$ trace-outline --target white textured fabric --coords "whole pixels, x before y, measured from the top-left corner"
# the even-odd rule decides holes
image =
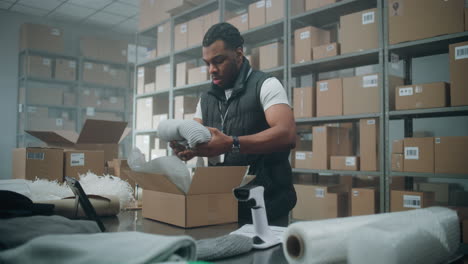
[[[193,120],[176,120],[172,119],[160,122],[158,126],[158,137],[163,140],[168,141],[172,141],[174,140],[183,142],[186,141],[189,147],[192,148],[196,147],[197,144],[205,143],[211,140],[211,134],[209,130],[205,127],[199,123]]]
[[[205,239],[196,241],[197,253],[197,260],[212,260],[234,256],[242,254],[250,251],[253,247],[253,240],[249,237],[241,235],[230,234],[223,236],[210,239]]]
[[[283,86],[279,80],[274,77],[266,79],[262,85],[260,93],[260,99],[262,106],[265,112],[271,105],[281,104],[285,104],[289,106],[289,103],[286,92]],[[202,112],[200,103],[200,99],[196,108],[196,112],[194,118],[202,119]]]
[[[111,264],[120,263],[132,264],[155,263],[159,263],[165,261],[190,261],[195,260],[196,254],[195,242],[189,236],[169,236],[155,235],[137,232],[119,232],[115,233],[102,233],[87,235],[47,235],[36,238],[23,245],[16,248],[0,252],[0,263],[29,263],[42,264],[65,263],[72,264],[107,263]]]
[[[458,249],[460,231],[457,223],[458,218],[455,212],[447,208],[437,207],[392,213],[332,219],[316,221],[300,222],[290,225],[285,233],[283,245],[284,253],[289,263],[293,264],[300,263],[337,263],[349,261],[348,256],[359,256],[373,254],[368,250],[372,245],[366,244],[358,247],[355,243],[373,243],[370,239],[366,240],[366,237],[372,236],[374,240],[383,240],[379,235],[386,233],[391,240],[386,245],[390,247],[390,243],[399,247],[408,246],[409,240],[418,237],[420,243],[414,245],[417,249],[410,250],[416,252],[422,252],[433,249],[439,253],[444,252],[444,258],[453,253]],[[401,236],[396,236],[398,227],[410,226],[418,231],[409,234],[402,231]],[[362,237],[363,241],[357,242],[352,239],[360,239],[362,230],[367,231],[367,235]],[[402,256],[395,256],[394,259],[405,259],[406,251],[401,251]],[[434,244],[434,239],[423,241],[429,236],[437,239],[437,245]],[[302,243],[296,244],[290,242],[295,238]],[[397,255],[398,250],[387,249]],[[377,263],[387,263],[380,259]],[[355,263],[373,263],[371,262],[354,262]],[[413,255],[414,259],[419,257]],[[380,231],[374,233],[376,229]],[[408,240],[404,235],[408,235]],[[359,261],[364,259],[359,257]]]

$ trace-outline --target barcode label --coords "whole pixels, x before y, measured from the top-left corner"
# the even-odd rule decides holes
[[[272,6],[272,1],[271,0],[267,0],[266,3],[266,8],[271,8]]]
[[[328,82],[323,82],[319,84],[319,89],[321,92],[326,91],[328,91]]]
[[[413,88],[411,87],[405,87],[403,88],[399,88],[399,96],[409,96],[413,95]]]
[[[303,152],[296,152],[296,160],[305,160],[306,158],[306,154]]]
[[[84,153],[71,153],[70,158],[70,165],[71,167],[78,166],[84,166],[85,164],[85,157]]]
[[[87,107],[86,110],[86,115],[89,116],[94,116],[95,114],[95,108],[93,107]]]
[[[138,69],[138,77],[144,77],[144,70],[145,69],[142,68]]]
[[[62,127],[63,125],[63,119],[61,118],[57,118],[56,121],[56,126],[58,127]]]
[[[202,66],[200,69],[201,73],[206,73],[207,71],[207,66]]]
[[[356,196],[354,197],[359,196],[359,191],[354,190],[353,192],[353,196]]]
[[[326,51],[328,52],[334,49],[334,45],[329,45],[326,47]]]
[[[42,61],[43,65],[50,66],[51,61],[49,60],[51,59],[43,58]]]
[[[18,112],[21,113],[23,112],[23,104],[18,104]]]
[[[375,125],[375,120],[373,119],[369,120],[367,120],[367,125]]]
[[[60,36],[61,32],[60,34],[60,29],[56,28],[52,28],[54,29],[51,29],[51,35],[58,36]]]
[[[159,26],[158,29],[158,33],[160,33],[164,32],[164,27],[163,26]]]
[[[115,97],[110,97],[110,103],[114,104],[117,103],[117,98]]]
[[[345,166],[355,166],[356,162],[356,158],[354,157],[346,157],[345,162]]]
[[[43,152],[28,152],[27,155],[27,159],[34,160],[44,160],[45,157],[45,153]]]
[[[69,65],[68,63],[69,67],[70,68],[74,68],[72,69],[76,68],[76,62],[74,61],[69,61]]]
[[[91,63],[85,63],[85,69],[93,69],[93,64]]]
[[[419,158],[419,148],[417,147],[405,147],[405,159],[412,160],[418,160]]]
[[[439,138],[435,138],[435,142],[436,144],[440,144],[441,143],[441,139]]]
[[[370,75],[368,76],[364,76],[362,80],[363,80],[363,87],[366,88],[373,87],[377,87],[378,85],[378,75]]]
[[[152,100],[153,99],[149,98],[147,100],[146,98],[145,105],[147,107],[152,107]]]
[[[468,45],[464,46],[456,47],[455,49],[455,60],[464,59],[468,58]]]
[[[306,39],[308,39],[310,36],[310,31],[305,31],[300,33],[300,38],[301,40]]]
[[[363,14],[362,15],[362,23],[363,25],[370,24],[375,22],[375,12],[367,12]]]
[[[423,87],[421,86],[416,86],[415,89],[415,93],[422,93],[423,91]]]
[[[256,7],[259,8],[266,6],[265,5],[265,1],[263,0],[264,1],[259,1],[256,3]]]
[[[410,195],[403,195],[403,207],[408,208],[421,208],[421,198],[420,196]]]
[[[320,198],[324,198],[325,192],[326,191],[322,188],[316,188],[315,191],[315,197]]]
[[[180,28],[180,32],[182,33],[186,33],[187,31],[187,24],[182,24]]]
[[[248,19],[248,14],[243,14],[241,17],[241,23],[247,23]]]

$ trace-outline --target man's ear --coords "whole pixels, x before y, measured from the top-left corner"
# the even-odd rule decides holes
[[[235,53],[236,51],[236,56],[237,62],[241,64],[243,62],[243,58],[244,54],[243,51],[243,47],[238,47],[237,49],[236,47]]]

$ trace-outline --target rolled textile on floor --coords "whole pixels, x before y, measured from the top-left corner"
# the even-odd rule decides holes
[[[453,211],[446,208],[428,208],[402,212],[332,219],[317,221],[300,222],[290,225],[285,233],[283,244],[284,253],[289,263],[338,263],[347,261],[347,248],[350,237],[364,227],[384,221],[393,221],[401,223],[409,223],[413,222],[420,225],[427,222],[424,218],[435,218],[439,222],[439,226],[438,230],[430,232],[432,235],[438,237],[450,253],[458,244],[452,239],[459,236],[459,230],[448,228],[454,219],[445,215],[452,215]]]

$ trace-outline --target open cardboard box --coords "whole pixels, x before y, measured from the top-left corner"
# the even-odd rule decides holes
[[[184,194],[181,190],[164,175],[137,172],[128,170],[128,175],[136,181],[143,189],[143,204],[142,213],[143,217],[171,224],[185,228],[236,222],[238,221],[238,203],[233,193],[233,189],[239,186],[248,171],[248,167],[242,166],[234,166],[230,167],[200,167],[196,168],[193,174],[192,181],[188,193]]]
[[[79,135],[74,131],[57,130],[53,131],[36,131],[26,130],[25,132],[43,141],[50,147],[67,149],[88,150],[104,150],[104,162],[118,158],[119,143],[130,133],[130,128],[126,128],[127,122],[101,120],[87,119]]]

